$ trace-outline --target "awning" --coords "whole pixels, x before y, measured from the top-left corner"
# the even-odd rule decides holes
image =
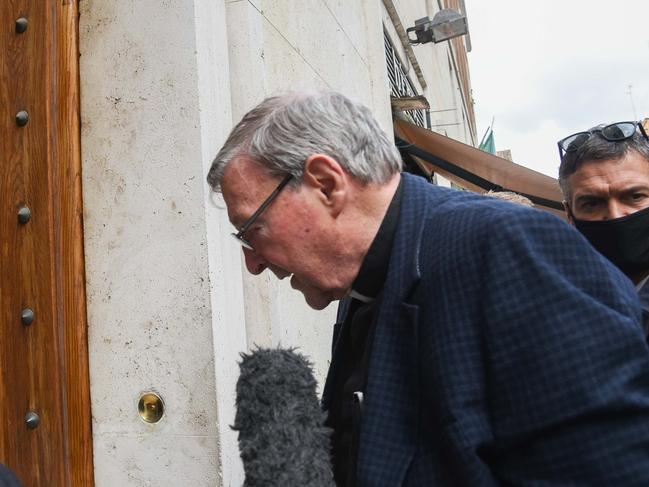
[[[562,196],[556,179],[514,163],[400,119],[395,119],[394,123],[395,133],[400,150],[410,155],[426,174],[438,173],[461,187],[480,193],[490,190],[499,191],[513,191],[529,198],[537,207],[551,212],[565,219],[562,203]]]

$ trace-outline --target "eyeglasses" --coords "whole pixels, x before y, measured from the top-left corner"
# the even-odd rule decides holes
[[[266,209],[281,191],[289,182],[293,176],[290,174],[286,175],[275,189],[266,199],[261,205],[243,225],[243,226],[239,228],[237,233],[230,234],[245,248],[253,251],[255,250],[251,243],[243,236],[245,233],[255,221]]]
[[[649,140],[649,138],[641,122],[625,121],[627,122],[619,122],[604,126],[598,127],[582,132],[578,132],[560,140],[558,144],[561,160],[566,153],[575,152],[594,134],[598,134],[607,141],[616,142],[626,140],[633,137],[638,127],[645,138]]]

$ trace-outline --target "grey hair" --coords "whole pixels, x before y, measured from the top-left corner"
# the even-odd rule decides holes
[[[502,200],[520,204],[526,206],[530,207],[534,207],[534,203],[527,197],[517,193],[510,191],[497,191],[489,190],[488,192],[484,193],[485,195],[497,198]]]
[[[636,152],[641,156],[649,163],[649,141],[637,130],[632,138],[620,141],[608,141],[601,136],[598,132],[593,133],[575,152],[566,153],[562,158],[559,169],[559,184],[565,201],[570,201],[571,197],[571,190],[568,179],[571,175],[575,173],[584,162],[598,162],[621,159],[629,153]]]
[[[363,183],[386,183],[392,175],[401,171],[402,161],[399,153],[394,144],[382,130],[368,108],[336,92],[323,91],[308,93],[291,93],[266,99],[246,114],[232,130],[225,143],[216,156],[207,175],[207,181],[214,191],[218,191],[226,166],[237,157],[246,156],[264,167],[270,176],[279,177],[291,174],[298,183],[302,179],[305,159],[314,154],[324,154],[333,158],[350,174]]]

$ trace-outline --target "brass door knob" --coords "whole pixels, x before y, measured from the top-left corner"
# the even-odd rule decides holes
[[[164,403],[161,397],[156,392],[147,392],[142,394],[138,403],[138,412],[143,421],[150,423],[158,423],[162,418],[164,414]]]

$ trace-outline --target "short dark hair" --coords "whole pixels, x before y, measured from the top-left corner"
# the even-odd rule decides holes
[[[568,178],[577,171],[583,162],[601,162],[609,160],[614,160],[622,158],[631,152],[636,152],[641,156],[649,163],[649,141],[637,130],[633,137],[620,141],[608,141],[601,136],[598,132],[593,133],[576,151],[565,153],[562,158],[559,169],[559,183],[565,200],[569,202],[571,190],[568,183]]]

